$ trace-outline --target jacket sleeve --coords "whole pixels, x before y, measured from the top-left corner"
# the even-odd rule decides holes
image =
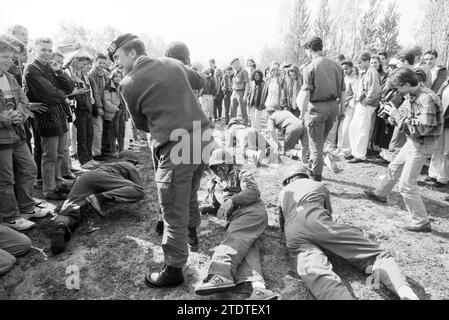
[[[6,112],[0,112],[0,128],[11,128],[12,126],[12,122],[11,117],[6,114]]]
[[[19,85],[14,77],[10,79],[14,82],[13,85],[16,88],[18,88],[18,103],[17,110],[21,113],[24,118],[24,120],[26,120],[30,117],[34,117],[31,111],[28,106],[29,102],[29,101],[23,90]]]
[[[376,74],[373,72],[367,72],[366,76],[367,78],[367,85],[365,89],[366,91],[366,98],[365,103],[370,106],[376,106],[376,101],[380,98],[381,90],[380,81],[380,77]]]
[[[184,67],[188,77],[189,82],[193,90],[198,90],[202,89],[206,86],[207,82],[206,78],[200,73],[185,66]]]
[[[95,76],[95,74],[93,71],[89,73],[89,81],[90,81],[94,97],[95,103],[98,108],[103,108],[103,101],[100,90],[98,82]]]
[[[31,66],[25,70],[24,78],[27,90],[32,92],[32,94],[38,101],[35,102],[41,102],[45,104],[61,104],[65,101],[66,92],[57,88],[43,75],[41,71],[36,69],[34,66]],[[73,92],[73,89],[69,92],[68,93]],[[60,76],[61,79],[64,76]]]
[[[119,107],[112,102],[112,98],[111,93],[107,90],[105,90],[104,93],[104,109],[108,112],[112,113],[118,111]]]
[[[439,126],[437,114],[439,107],[435,101],[429,96],[426,96],[422,101],[422,106],[418,112],[411,118],[407,117],[402,117],[398,124],[399,129],[407,135],[413,137],[420,137],[427,136]]]
[[[58,82],[59,86],[59,88],[63,90],[65,94],[69,94],[73,92],[75,88],[75,84],[71,79],[68,74],[60,70],[61,71],[56,72],[56,78]]]
[[[256,202],[260,199],[260,192],[257,185],[255,180],[251,173],[244,171],[240,171],[239,174],[240,186],[242,191],[239,193],[231,197],[233,203],[235,208],[247,206],[252,204]]]
[[[280,106],[281,108],[285,108],[289,107],[288,104],[288,96],[287,87],[289,87],[285,85],[279,90],[281,90],[280,101]],[[297,98],[295,97],[294,97],[295,99]]]

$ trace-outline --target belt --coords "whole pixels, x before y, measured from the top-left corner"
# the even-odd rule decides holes
[[[234,91],[239,92],[243,92],[246,90],[244,89],[234,89]]]
[[[335,101],[338,99],[336,98],[332,98],[325,100],[321,100],[309,101],[312,103],[326,102],[330,102]]]

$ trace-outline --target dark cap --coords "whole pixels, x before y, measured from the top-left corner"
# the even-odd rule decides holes
[[[239,58],[234,58],[233,61],[232,59],[230,64],[231,66],[234,62],[239,61]]]
[[[171,58],[181,61],[185,65],[189,65],[190,63],[190,52],[186,44],[182,42],[178,41],[174,41],[169,44],[167,49],[165,53],[165,56]]]
[[[121,35],[111,43],[112,44],[108,47],[108,51],[109,57],[111,60],[112,61],[114,61],[113,57],[116,51],[127,42],[136,39],[138,39],[138,36],[128,33]]]
[[[306,49],[310,49],[315,52],[320,51],[322,51],[323,47],[323,43],[322,39],[316,36],[314,36],[309,38],[308,38],[304,44],[304,46]]]

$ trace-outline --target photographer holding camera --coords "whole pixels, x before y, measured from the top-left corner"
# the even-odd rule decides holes
[[[374,192],[365,191],[366,195],[373,200],[385,203],[395,184],[399,179],[399,191],[404,199],[405,206],[412,216],[412,223],[404,227],[405,230],[416,232],[431,232],[431,225],[417,185],[417,181],[426,159],[432,156],[436,149],[439,137],[442,133],[443,127],[442,108],[437,95],[430,89],[423,86],[419,81],[416,75],[412,70],[405,68],[399,68],[393,72],[389,79],[390,86],[406,98],[399,109],[389,104],[384,104],[384,112],[389,115],[389,121],[398,127],[407,137],[407,142],[389,166],[386,175],[380,177],[380,183]]]

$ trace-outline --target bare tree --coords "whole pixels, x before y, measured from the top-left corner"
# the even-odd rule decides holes
[[[418,24],[415,35],[416,42],[427,49],[434,49],[438,51],[441,61],[447,66],[449,58],[449,21],[448,17],[449,13],[449,0],[421,0],[421,9],[423,13],[421,23]]]
[[[359,23],[359,37],[361,49],[370,51],[375,50],[376,39],[378,34],[378,18],[382,1],[383,0],[370,0],[368,8],[362,16]]]
[[[329,4],[329,0],[321,0],[317,15],[314,20],[313,26],[313,30],[314,34],[318,36],[323,40],[324,44],[327,44],[327,41],[329,38],[333,24],[331,13],[331,8]]]
[[[302,46],[309,34],[310,28],[310,11],[307,4],[307,0],[294,0],[289,18],[287,31],[284,42],[284,56],[287,61],[301,64],[305,59],[305,53]]]
[[[379,51],[386,51],[390,55],[396,52],[400,46],[398,42],[399,32],[399,27],[401,16],[398,10],[397,3],[394,1],[389,4],[386,9],[382,17],[379,22],[377,29],[377,40],[376,49]]]

